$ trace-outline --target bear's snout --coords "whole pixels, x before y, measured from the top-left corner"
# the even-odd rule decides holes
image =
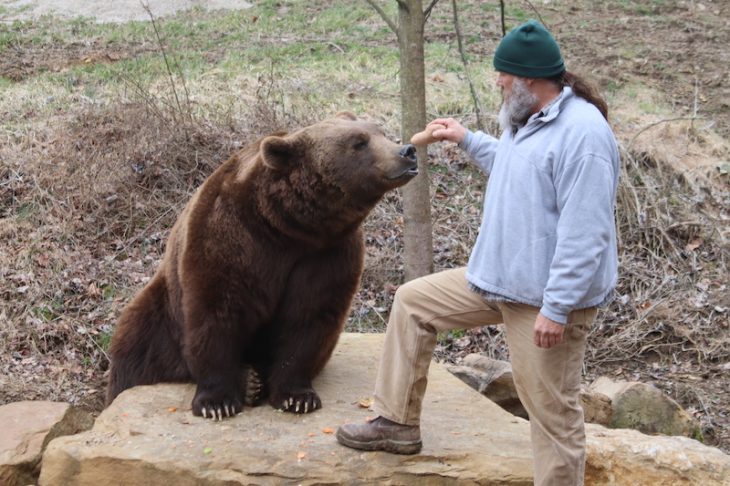
[[[398,158],[392,162],[395,162],[387,170],[387,178],[391,180],[398,180],[400,186],[410,179],[418,175],[418,168],[416,148],[413,144],[405,144],[398,151]]]
[[[407,158],[413,160],[411,161],[416,161],[416,147],[412,144],[407,144],[402,147],[399,153],[401,157]]]
[[[413,144],[405,144],[399,152],[400,157],[405,160],[407,168],[404,174],[402,174],[412,178],[418,174],[418,168],[416,148]]]

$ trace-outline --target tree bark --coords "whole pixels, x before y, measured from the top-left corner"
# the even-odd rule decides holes
[[[425,18],[421,0],[398,1],[399,23],[398,33],[400,65],[400,86],[402,110],[401,134],[404,144],[408,142],[412,135],[422,130],[426,123],[425,82],[424,43],[424,26]],[[418,157],[419,175],[402,188],[404,203],[404,260],[405,281],[431,273],[433,268],[432,227],[430,208],[429,177],[427,168],[427,151],[425,147],[418,147]]]

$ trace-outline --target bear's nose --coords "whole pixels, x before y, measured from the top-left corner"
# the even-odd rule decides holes
[[[412,159],[415,159],[416,152],[416,148],[415,146],[411,144],[407,144],[402,147],[399,153],[401,157]]]

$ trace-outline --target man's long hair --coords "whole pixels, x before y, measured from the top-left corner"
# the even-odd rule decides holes
[[[572,72],[565,71],[564,73],[555,77],[550,79],[555,82],[560,86],[570,86],[575,94],[592,104],[597,108],[606,120],[608,120],[608,106],[606,102],[599,93],[596,87]]]

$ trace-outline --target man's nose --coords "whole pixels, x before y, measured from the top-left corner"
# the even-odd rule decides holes
[[[503,82],[501,73],[498,73],[495,81],[495,85],[499,87],[502,87]]]

